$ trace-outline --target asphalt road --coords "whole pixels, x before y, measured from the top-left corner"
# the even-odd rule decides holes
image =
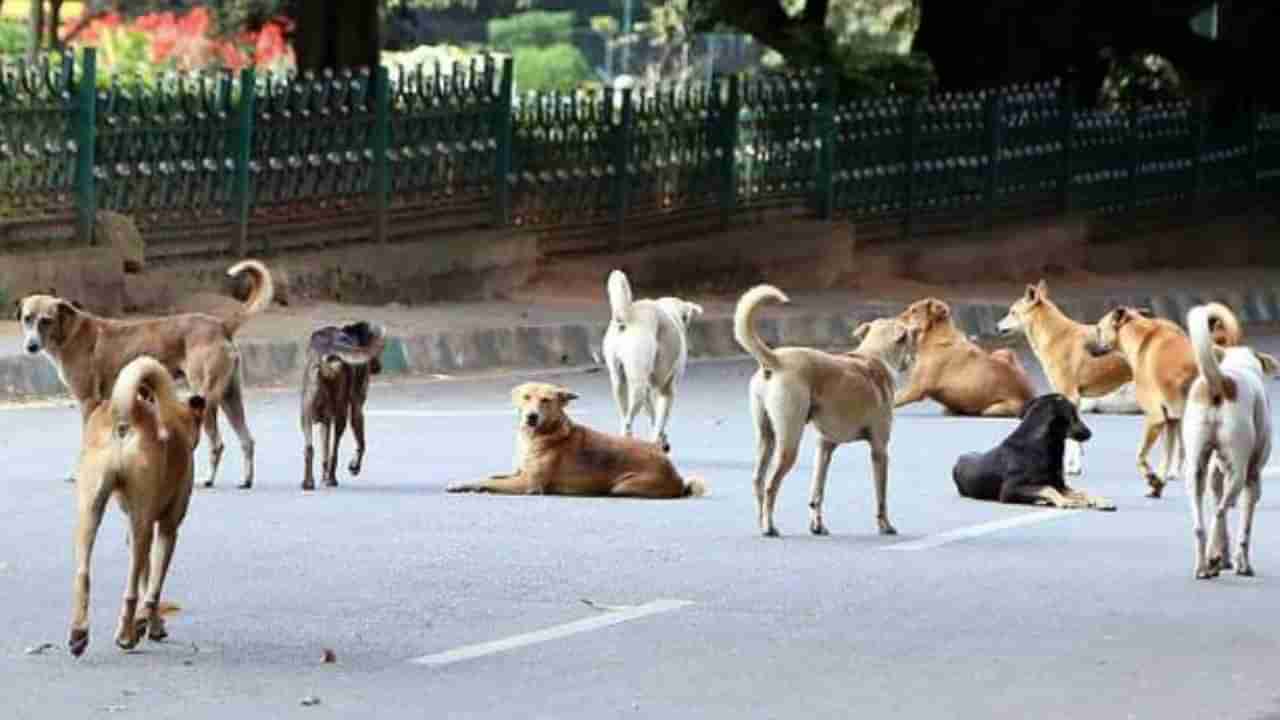
[[[835,455],[825,504],[831,537],[809,536],[806,507],[813,442],[812,432],[779,500],[780,540],[756,532],[750,478],[753,439],[746,420],[746,361],[694,365],[676,404],[671,436],[678,466],[708,478],[714,493],[707,498],[667,501],[445,495],[445,484],[510,468],[513,418],[505,403],[513,377],[378,386],[371,396],[366,474],[335,489],[303,494],[296,393],[253,393],[248,413],[259,442],[258,488],[238,492],[239,452],[230,438],[222,487],[195,496],[166,590],[185,610],[169,622],[170,640],[124,655],[110,643],[126,566],[123,524],[112,508],[94,556],[93,644],[79,661],[65,653],[72,573],[72,487],[59,481],[79,448],[75,413],[69,408],[6,410],[0,512],[0,718],[323,718],[327,717],[662,718],[1279,718],[1280,490],[1265,491],[1255,530],[1255,578],[1192,579],[1190,523],[1183,488],[1171,485],[1164,500],[1147,500],[1133,464],[1139,418],[1086,416],[1096,433],[1086,449],[1084,487],[1115,500],[1118,513],[1066,513],[969,501],[957,497],[948,471],[959,452],[990,447],[1012,428],[1012,421],[949,418],[927,403],[900,411],[891,447],[889,506],[899,537],[876,535],[867,446],[844,446]],[[610,430],[616,423],[603,373],[558,376],[583,396],[573,407],[577,420]],[[1280,353],[1280,336],[1256,344]],[[46,641],[55,647],[38,655],[25,651]],[[320,662],[327,647],[338,662]]]

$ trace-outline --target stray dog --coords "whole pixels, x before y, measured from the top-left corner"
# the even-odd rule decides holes
[[[960,415],[1018,416],[1027,402],[1035,396],[1031,381],[1019,363],[983,350],[955,327],[949,306],[943,301],[933,298],[926,298],[911,304],[897,318],[921,332],[917,361],[905,388],[901,389],[895,399],[895,408],[929,398],[941,403],[949,413]]]
[[[128,518],[131,561],[115,643],[122,649],[135,648],[144,629],[152,641],[166,638],[160,597],[176,544],[178,530],[187,511],[193,485],[193,452],[197,444],[206,407],[203,397],[194,394],[184,403],[178,399],[169,370],[150,356],[139,356],[122,369],[107,402],[100,403],[90,414],[83,433],[83,445],[77,470],[77,525],[75,539],[76,570],[73,612],[68,644],[70,652],[78,658],[89,645],[89,603],[91,558],[94,542],[108,502],[114,496]],[[146,591],[141,616],[138,606],[140,588]]]
[[[818,536],[829,533],[821,512],[827,473],[833,453],[839,445],[857,441],[869,442],[873,467],[877,522],[880,534],[896,534],[887,512],[888,445],[891,433],[896,375],[907,372],[915,359],[919,331],[895,319],[880,319],[860,325],[853,335],[861,344],[849,354],[833,354],[813,349],[796,347],[770,348],[755,331],[755,315],[763,302],[787,303],[790,299],[776,287],[762,284],[746,292],[738,302],[734,317],[734,338],[760,365],[750,381],[749,396],[757,443],[754,485],[760,530],[764,536],[778,536],[774,520],[774,505],[783,479],[794,465],[805,426],[812,423],[820,434],[810,499],[810,532]]]
[[[1261,495],[1261,474],[1271,452],[1271,410],[1263,378],[1276,374],[1277,364],[1273,357],[1244,347],[1215,347],[1213,322],[1229,328],[1237,325],[1225,307],[1213,303],[1193,308],[1186,318],[1199,375],[1190,385],[1181,427],[1183,445],[1194,466],[1186,478],[1195,538],[1195,577],[1205,579],[1217,576],[1222,569],[1231,569],[1226,513],[1244,493],[1242,530],[1234,565],[1237,575],[1253,576],[1249,553],[1254,512]],[[1203,499],[1211,458],[1214,466],[1213,486],[1215,507],[1212,544],[1206,552]]]
[[[364,409],[371,375],[378,374],[381,370],[379,359],[385,340],[385,332],[382,327],[362,321],[340,327],[326,326],[311,334],[303,376],[301,411],[301,424],[305,441],[303,490],[314,490],[313,461],[314,457],[313,436],[314,425],[321,424],[322,475],[325,486],[337,487],[336,470],[338,450],[349,417],[356,442],[356,454],[347,467],[353,477],[359,474],[366,448],[364,428]]]
[[[687,333],[690,323],[704,311],[700,305],[672,297],[633,301],[631,288],[625,273],[615,269],[608,277],[607,289],[611,310],[611,321],[605,335],[602,348],[616,402],[622,419],[621,434],[631,438],[635,417],[643,406],[647,410],[653,434],[652,439],[667,452],[670,447],[665,433],[677,385],[684,374],[688,355]]]
[[[1158,498],[1179,462],[1179,429],[1188,390],[1198,371],[1190,339],[1174,322],[1150,317],[1148,311],[1122,306],[1109,312],[1095,325],[1095,338],[1086,343],[1086,349],[1097,358],[1117,348],[1133,372],[1137,399],[1144,416],[1144,436],[1138,450],[1137,465],[1149,488],[1147,497]],[[1164,439],[1164,459],[1159,476],[1152,471],[1147,459],[1151,448],[1163,432]],[[1211,303],[1221,312],[1221,316],[1234,318],[1228,309],[1218,303]]]
[[[154,319],[125,321],[98,317],[77,307],[75,303],[49,295],[31,295],[19,301],[18,318],[24,333],[24,347],[29,354],[44,353],[52,360],[63,382],[79,404],[83,421],[110,393],[119,371],[139,355],[150,355],[175,376],[184,376],[191,388],[208,403],[203,426],[210,442],[210,472],[203,485],[210,487],[214,484],[223,450],[217,422],[217,410],[222,407],[241,444],[244,460],[244,476],[240,488],[251,488],[254,477],[254,444],[245,417],[240,353],[233,340],[235,333],[250,317],[268,307],[274,295],[274,286],[268,268],[256,260],[244,260],[229,269],[228,276],[248,275],[252,286],[246,302],[228,319],[193,312]]]
[[[578,396],[565,388],[543,383],[525,383],[513,389],[510,399],[517,410],[519,462],[515,473],[494,476],[478,482],[452,484],[445,489],[449,492],[485,492],[503,494],[545,494],[591,496],[619,496],[649,498],[674,498],[706,495],[708,486],[698,478],[683,479],[664,452],[653,444],[598,432],[575,424],[565,412],[565,406]]]
[[[1099,399],[1092,406],[1102,408],[1122,407],[1135,414],[1141,411],[1135,399],[1126,406],[1110,395],[1117,394],[1123,399],[1126,386],[1131,386],[1134,377],[1122,355],[1111,354],[1095,357],[1084,348],[1093,333],[1093,327],[1072,321],[1050,298],[1047,285],[1043,279],[1036,285],[1027,285],[1024,294],[1011,305],[1007,314],[996,324],[1000,333],[1007,336],[1017,332],[1024,333],[1054,392],[1061,393],[1080,408],[1083,398]],[[1079,475],[1082,471],[1082,445],[1069,440],[1064,468],[1067,475]]]
[[[1063,476],[1064,446],[1067,438],[1083,443],[1091,437],[1091,432],[1081,419],[1074,403],[1063,395],[1054,393],[1034,398],[1025,408],[1019,426],[995,448],[987,452],[962,454],[953,468],[953,480],[961,496],[982,500],[994,500],[1004,503],[1039,503],[1061,508],[1093,508],[1101,510],[1115,510],[1114,504],[1084,491],[1068,487]]]

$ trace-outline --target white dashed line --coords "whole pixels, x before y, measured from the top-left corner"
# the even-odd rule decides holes
[[[415,664],[433,666],[442,666],[566,637],[607,627],[653,615],[672,611],[691,605],[689,601],[666,599],[660,599],[642,605],[623,607],[598,615],[532,632],[484,643],[464,646],[438,653],[415,658],[409,661]]]
[[[1021,514],[1011,517],[956,529],[919,539],[886,546],[883,550],[910,551],[929,549],[1011,528],[1037,524],[1054,520],[1076,514],[1079,510],[1042,510]]]

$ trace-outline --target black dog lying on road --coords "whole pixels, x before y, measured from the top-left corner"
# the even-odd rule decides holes
[[[1034,399],[1025,406],[1019,426],[998,447],[983,453],[967,453],[958,459],[953,469],[953,479],[961,496],[983,500],[997,500],[1003,503],[1025,503],[1048,504],[1061,508],[1091,508],[1114,511],[1115,506],[1109,501],[1067,486],[1063,476],[1063,454],[1067,437],[1083,443],[1091,437],[1091,432],[1081,419],[1075,406],[1062,394],[1047,394]]]

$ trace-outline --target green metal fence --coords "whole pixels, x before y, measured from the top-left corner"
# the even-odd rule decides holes
[[[1075,108],[1059,82],[923,97],[846,98],[828,70],[724,78],[677,87],[513,95],[512,62],[485,56],[451,66],[260,76],[254,74],[176,75],[146,81],[100,75],[93,50],[31,65],[11,62],[0,67],[0,243],[6,246],[53,233],[91,243],[96,209],[133,215],[147,236],[149,255],[266,254],[291,247],[420,238],[472,228],[515,227],[587,237],[596,242],[645,242],[660,231],[675,235],[692,227],[726,227],[777,209],[880,226],[891,236],[912,237],[943,227],[980,228],[1015,218],[1081,211],[1132,219],[1146,211],[1228,212],[1271,198],[1280,187],[1280,114],[1249,112],[1228,127],[1211,126],[1203,106],[1182,103],[1121,112]]]

